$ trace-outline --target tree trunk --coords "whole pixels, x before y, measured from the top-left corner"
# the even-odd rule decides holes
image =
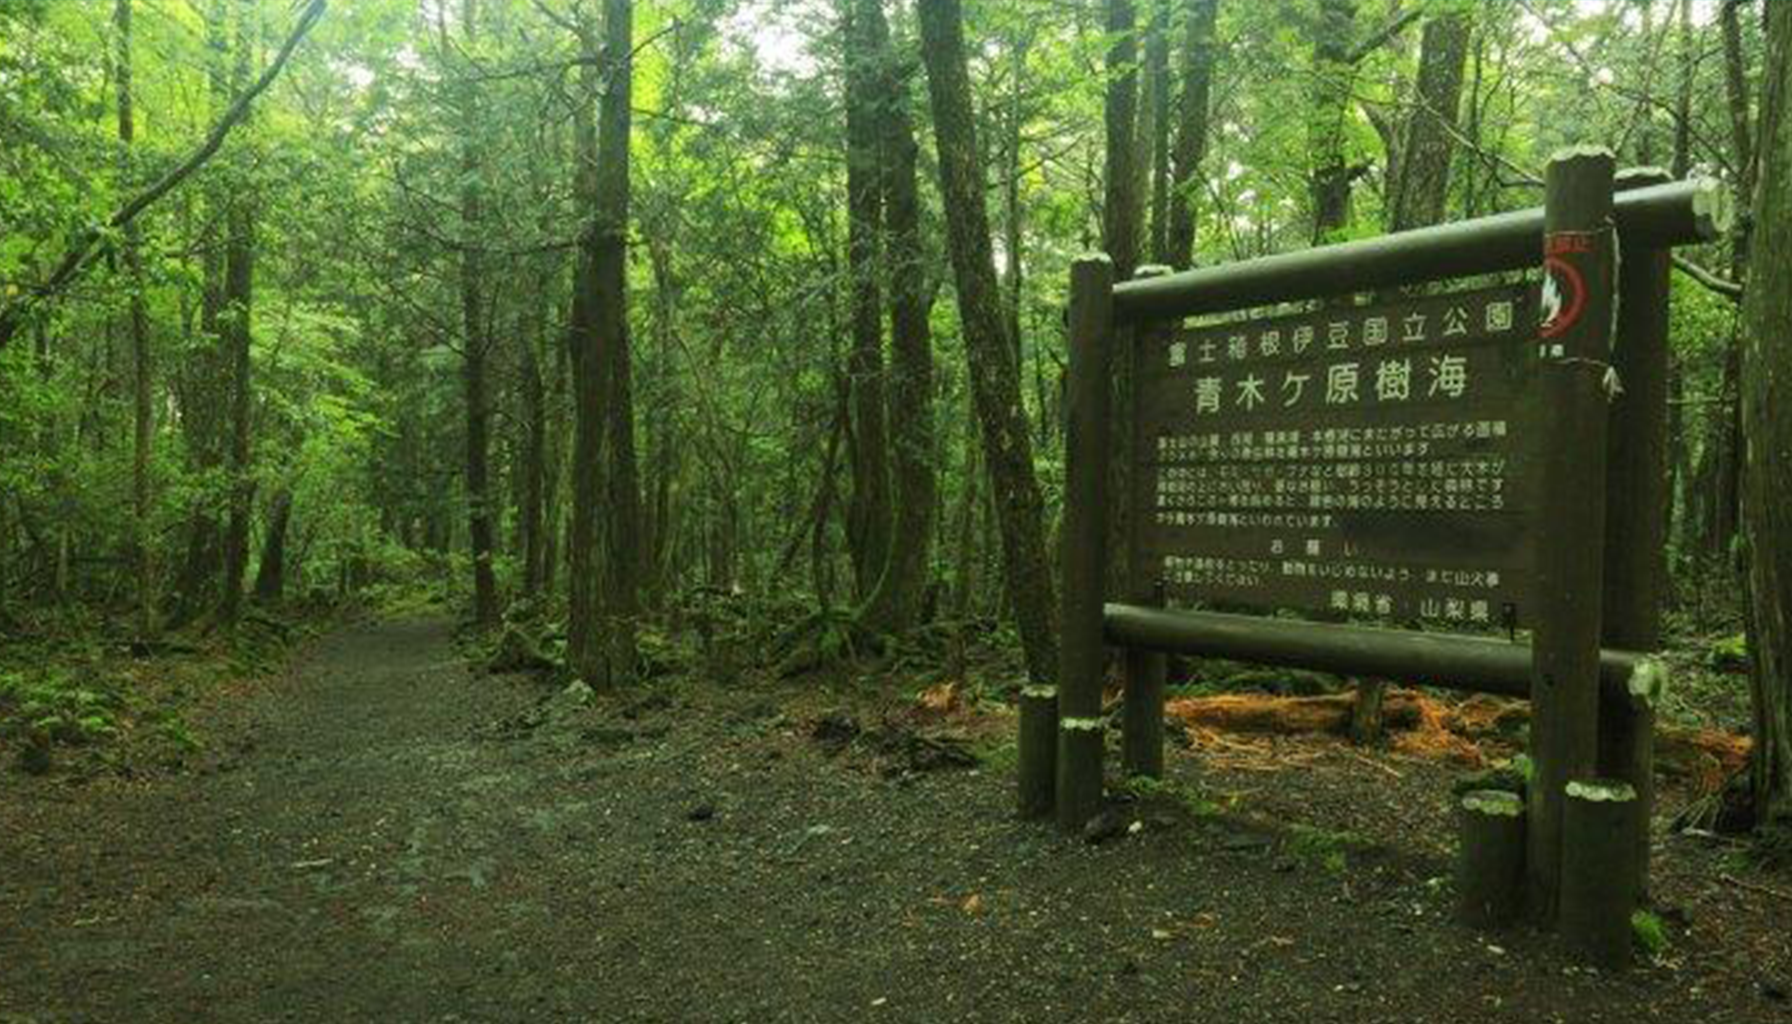
[[[1182,80],[1178,108],[1168,230],[1162,262],[1179,269],[1192,266],[1196,230],[1195,207],[1202,184],[1201,168],[1207,149],[1212,80],[1217,50],[1214,39],[1218,0],[1187,0],[1181,67]]]
[[[996,498],[1005,570],[1030,678],[1037,685],[1052,685],[1057,673],[1057,643],[1053,584],[1045,549],[1043,500],[1037,482],[1018,375],[1011,358],[995,273],[965,54],[961,0],[919,0],[918,8],[939,159],[941,192],[948,210],[947,227],[973,396],[981,423],[985,459]]]
[[[222,622],[235,623],[240,611],[248,560],[254,487],[251,471],[251,354],[256,215],[252,190],[239,189],[229,202],[222,323],[229,392],[229,442],[227,460],[229,495],[228,519],[223,542],[224,579],[219,611]],[[243,0],[238,14],[233,94],[239,94],[246,87],[254,48],[252,21],[255,0]]]
[[[1170,181],[1170,141],[1172,133],[1170,111],[1169,37],[1171,0],[1151,0],[1146,47],[1146,100],[1141,113],[1141,149],[1148,158],[1145,168],[1146,193],[1150,197],[1149,242],[1146,248],[1152,262],[1162,264],[1168,260]]]
[[[223,333],[225,298],[225,250],[218,224],[226,220],[232,203],[229,185],[222,173],[206,184],[198,245],[202,255],[199,336],[177,379],[181,426],[191,469],[205,483],[188,514],[186,548],[175,587],[170,626],[182,625],[216,607],[223,557],[216,502],[210,484],[223,464],[227,430],[228,370]],[[213,0],[206,14],[208,95],[212,107],[222,110],[230,104],[230,0]]]
[[[1741,349],[1740,324],[1730,337],[1722,370],[1720,391],[1722,400],[1707,407],[1713,420],[1707,436],[1714,440],[1710,454],[1711,490],[1706,497],[1707,507],[1703,541],[1707,552],[1723,560],[1730,553],[1738,528],[1742,467],[1746,443],[1740,404]],[[1726,95],[1732,130],[1732,149],[1740,201],[1746,205],[1754,200],[1760,169],[1751,130],[1751,109],[1737,0],[1726,0],[1720,8],[1720,21],[1725,53]],[[1756,221],[1751,217],[1738,217],[1732,244],[1732,280],[1745,279]]]
[[[1317,245],[1337,240],[1351,220],[1351,188],[1355,176],[1347,161],[1347,128],[1355,69],[1350,54],[1355,28],[1356,0],[1319,0],[1319,16],[1316,29],[1308,130],[1313,227],[1312,240]]]
[[[582,26],[583,82],[591,97],[602,91],[599,123],[592,127],[588,103],[582,103],[577,128],[580,175],[577,192],[588,223],[582,240],[571,336],[577,414],[569,655],[573,667],[594,689],[612,688],[633,678],[636,662],[635,632],[641,567],[639,489],[635,451],[626,283],[632,62],[632,0],[605,0],[602,47],[588,26]],[[596,548],[601,533],[603,560],[599,567]]]
[[[882,152],[888,135],[882,127],[888,97],[880,87],[886,55],[879,39],[887,36],[880,0],[845,0],[848,268],[851,284],[851,346],[848,358],[852,423],[849,454],[853,480],[848,506],[848,549],[853,563],[856,595],[862,599],[871,596],[885,567],[890,549],[891,507],[880,284],[885,272],[882,256],[883,214]]]
[[[521,489],[518,513],[523,569],[523,594],[532,596],[541,593],[544,574],[545,528],[544,506],[547,475],[546,452],[546,397],[536,337],[532,336],[521,341],[519,367],[523,422],[523,441],[520,461]],[[539,289],[534,297],[536,309],[540,308],[545,298],[545,289]]]
[[[571,504],[568,526],[568,663],[573,672],[590,679],[603,674],[605,666],[601,606],[602,598],[599,518],[604,486],[604,395],[597,354],[598,242],[597,128],[593,109],[602,90],[600,46],[590,25],[580,24],[581,86],[575,117],[575,201],[584,221],[575,266],[567,350],[572,371],[574,423]]]
[[[1460,10],[1449,10],[1427,20],[1423,30],[1414,109],[1408,120],[1393,197],[1389,230],[1397,232],[1442,223],[1448,196],[1449,175],[1455,147],[1455,133],[1471,28],[1470,16]]]
[[[1755,227],[1749,258],[1750,278],[1744,305],[1745,343],[1741,380],[1743,434],[1749,441],[1743,476],[1743,520],[1748,553],[1754,729],[1752,777],[1757,822],[1792,822],[1792,502],[1792,411],[1785,398],[1792,381],[1792,336],[1785,328],[1792,320],[1792,4],[1767,4],[1767,63],[1763,79],[1759,178],[1753,204]]]
[[[1115,264],[1116,281],[1128,279],[1138,263],[1141,209],[1137,155],[1138,66],[1136,13],[1133,0],[1104,0],[1109,47],[1105,58],[1106,89],[1104,101],[1105,159],[1103,222],[1103,247]]]
[[[267,512],[266,530],[254,590],[255,601],[262,603],[277,603],[283,599],[285,592],[286,562],[285,551],[291,516],[293,500],[291,490],[282,486],[271,498]]]
[[[136,628],[139,636],[146,639],[155,633],[153,553],[148,525],[152,513],[151,466],[153,438],[153,370],[138,227],[134,221],[123,227],[121,245],[129,292],[128,323],[131,342],[133,377],[132,541],[137,607]],[[135,181],[135,163],[132,151],[135,137],[132,52],[133,48],[132,0],[115,0],[115,71],[118,137],[121,145],[121,178],[127,190]]]
[[[490,402],[487,364],[492,348],[484,253],[484,174],[478,138],[481,115],[479,88],[467,68],[468,79],[463,82],[461,176],[462,235],[460,239],[460,291],[463,325],[463,379],[465,408],[466,480],[470,553],[474,578],[474,618],[478,628],[487,629],[497,626],[499,613],[494,564],[493,505],[490,484]],[[475,43],[478,26],[478,0],[463,0],[462,30],[470,48]]]
[[[886,632],[899,632],[916,625],[931,566],[931,540],[937,488],[933,457],[934,439],[933,359],[929,321],[930,298],[925,279],[925,253],[921,237],[917,165],[918,150],[910,116],[908,82],[914,70],[909,62],[896,62],[879,0],[868,0],[864,7],[880,68],[884,165],[883,194],[888,228],[892,353],[889,397],[890,459],[896,498],[893,527],[882,574],[864,612],[866,622]]]

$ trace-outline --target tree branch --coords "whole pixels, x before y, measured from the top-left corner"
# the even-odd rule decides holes
[[[232,130],[246,118],[255,99],[272,84],[304,37],[325,12],[328,0],[310,0],[272,63],[252,86],[238,97],[211,130],[201,145],[186,159],[113,213],[101,227],[88,228],[77,236],[57,268],[46,281],[30,290],[29,296],[0,309],[0,351],[4,351],[32,306],[52,300],[83,272],[106,234],[123,228],[207,162],[218,151]]]
[[[1404,10],[1394,16],[1391,20],[1362,41],[1350,51],[1346,59],[1348,64],[1353,65],[1359,64],[1378,49],[1390,42],[1421,16],[1422,4]]]
[[[1673,266],[1709,290],[1740,303],[1745,288],[1741,283],[1722,277],[1715,272],[1683,256],[1677,254],[1672,257]]]

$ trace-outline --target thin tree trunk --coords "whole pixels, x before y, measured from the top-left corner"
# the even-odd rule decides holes
[[[1314,245],[1336,240],[1351,220],[1351,188],[1355,176],[1347,160],[1347,127],[1355,68],[1350,56],[1355,29],[1356,0],[1319,0],[1319,19],[1316,25],[1308,131]]]
[[[1704,539],[1707,552],[1722,559],[1730,552],[1738,527],[1742,467],[1747,436],[1743,428],[1740,395],[1742,341],[1739,324],[1729,340],[1722,370],[1720,391],[1724,400],[1709,407],[1715,420],[1708,434],[1715,446],[1710,454],[1712,481]],[[1738,193],[1745,205],[1753,200],[1760,171],[1751,130],[1751,107],[1742,42],[1738,0],[1726,0],[1720,8],[1720,25],[1725,49],[1726,95],[1732,130],[1732,145]],[[1743,280],[1748,273],[1755,219],[1741,216],[1737,221],[1732,246],[1731,280]]]
[[[1169,37],[1171,0],[1151,0],[1146,49],[1147,101],[1144,106],[1140,135],[1142,146],[1148,156],[1145,193],[1150,196],[1149,243],[1146,247],[1152,262],[1162,264],[1168,260],[1170,183],[1170,157],[1172,129],[1170,111]]]
[[[599,222],[595,104],[602,91],[601,49],[592,25],[580,23],[581,87],[575,118],[575,199],[583,225],[575,270],[568,336],[568,351],[572,373],[574,408],[571,509],[568,526],[568,661],[574,672],[591,680],[605,672],[601,574],[604,568],[599,549],[598,519],[604,489],[604,396],[598,352],[598,291],[597,278]]]
[[[1195,208],[1202,181],[1202,165],[1207,149],[1212,80],[1216,61],[1215,25],[1219,0],[1187,0],[1181,66],[1181,89],[1179,97],[1168,228],[1163,262],[1177,268],[1191,267],[1196,233]]]
[[[127,302],[133,373],[132,541],[137,609],[136,628],[139,636],[146,639],[155,633],[154,567],[149,522],[152,513],[151,466],[153,438],[153,368],[138,226],[133,220],[122,228],[122,252],[130,295]],[[127,186],[135,179],[134,141],[133,0],[115,0],[115,71],[118,137],[121,145],[121,178]]]
[[[266,530],[254,588],[256,602],[267,604],[280,602],[285,596],[286,564],[285,552],[291,517],[293,498],[290,488],[282,487],[273,494],[268,507]]]
[[[461,174],[462,236],[460,240],[460,291],[463,325],[463,377],[465,412],[466,473],[465,485],[468,508],[469,543],[474,579],[474,618],[478,627],[488,629],[498,625],[499,613],[494,563],[493,504],[490,485],[490,402],[487,364],[492,350],[484,253],[484,173],[477,136],[482,115],[478,84],[469,75],[461,84],[462,124]],[[478,0],[463,0],[461,29],[469,46],[476,44],[479,17]]]
[[[1037,482],[1017,371],[1012,363],[993,259],[965,53],[960,0],[919,0],[919,14],[939,158],[941,192],[950,215],[947,225],[972,391],[981,424],[985,459],[996,498],[1005,568],[1030,678],[1037,684],[1052,684],[1057,675],[1057,644],[1053,582],[1045,550],[1043,501]]]
[[[256,213],[251,190],[240,190],[230,201],[225,259],[223,334],[229,384],[228,519],[223,542],[224,575],[219,617],[226,623],[234,623],[240,612],[248,560],[254,483],[251,473],[251,358],[254,270],[256,254]],[[247,82],[254,49],[252,22],[255,0],[242,0],[238,15],[233,94],[240,95]]]
[[[1141,207],[1137,166],[1138,54],[1136,15],[1133,0],[1104,0],[1106,29],[1110,40],[1105,62],[1106,85],[1104,102],[1105,162],[1103,220],[1103,248],[1114,262],[1117,281],[1129,278],[1138,261]]]

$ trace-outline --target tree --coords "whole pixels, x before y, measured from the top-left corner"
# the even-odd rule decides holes
[[[850,410],[849,453],[852,471],[847,538],[858,596],[866,598],[875,590],[890,552],[891,505],[882,321],[883,235],[884,208],[882,158],[884,132],[880,126],[887,104],[879,80],[884,74],[878,39],[884,21],[880,0],[846,0],[845,43],[848,241],[851,317],[851,344],[847,358]]]
[[[492,313],[487,293],[486,226],[484,211],[485,170],[481,158],[481,107],[478,83],[468,68],[458,86],[460,106],[461,158],[459,277],[463,335],[462,349],[465,414],[465,484],[474,586],[474,622],[487,630],[498,624],[499,614],[495,572],[494,511],[490,485],[490,402],[487,364],[492,350]],[[478,44],[479,0],[463,0],[461,27],[465,46],[472,51]]]
[[[132,362],[133,455],[132,464],[132,544],[136,570],[137,610],[136,629],[142,638],[154,634],[156,618],[152,545],[149,534],[152,505],[151,466],[154,424],[153,373],[139,227],[133,220],[122,227],[121,249],[126,270],[128,325]],[[121,150],[121,176],[126,183],[133,179],[135,162],[132,150],[135,138],[133,79],[133,0],[115,0],[114,13],[116,58],[115,67],[117,129]]]
[[[1104,99],[1105,155],[1103,218],[1103,248],[1114,262],[1117,280],[1129,277],[1138,262],[1142,205],[1139,187],[1137,130],[1138,114],[1138,67],[1137,14],[1132,0],[1104,0],[1109,45],[1105,63],[1106,87]]]
[[[1018,375],[1004,323],[994,265],[965,50],[960,0],[918,0],[918,11],[939,162],[940,190],[948,211],[947,230],[973,399],[981,426],[984,458],[995,500],[1006,577],[1030,678],[1037,684],[1050,684],[1057,676],[1057,644],[1052,579],[1045,551],[1043,502],[1035,474],[1031,441],[1024,415]]]
[[[227,520],[222,545],[224,574],[218,616],[226,623],[234,622],[240,611],[248,565],[254,489],[252,472],[252,359],[257,213],[253,190],[237,186],[226,200],[226,234],[219,339],[228,405],[226,458]],[[232,96],[240,98],[246,86],[254,51],[254,0],[239,0],[236,21],[236,54],[231,86]]]
[[[1217,55],[1215,39],[1218,0],[1187,0],[1181,66],[1181,89],[1178,99],[1172,170],[1173,179],[1169,188],[1169,216],[1161,262],[1176,268],[1187,268],[1192,262],[1195,239],[1195,205],[1202,182],[1202,166],[1208,146],[1211,87]]]
[[[1418,78],[1414,92],[1413,108],[1407,120],[1392,196],[1388,229],[1396,232],[1440,223],[1444,217],[1471,26],[1468,14],[1452,8],[1426,20],[1421,39]]]
[[[1792,824],[1792,502],[1792,413],[1783,397],[1792,366],[1792,338],[1785,326],[1792,321],[1792,4],[1766,4],[1768,55],[1761,88],[1758,179],[1753,199],[1754,226],[1749,256],[1750,277],[1744,308],[1745,333],[1742,360],[1742,433],[1748,440],[1743,471],[1742,514],[1747,550],[1747,585],[1750,607],[1754,740],[1751,781],[1757,822]]]
[[[569,341],[574,372],[576,420],[569,662],[587,683],[599,689],[616,686],[632,678],[636,662],[635,629],[642,562],[639,545],[640,504],[635,453],[627,299],[627,256],[630,192],[629,136],[632,122],[631,89],[634,59],[632,0],[605,0],[602,46],[589,24],[579,24],[584,87],[577,127],[579,162],[577,192],[584,219]],[[589,106],[602,84],[598,124],[591,126]],[[598,565],[600,516],[602,565]]]
[[[865,621],[882,630],[897,633],[917,623],[929,573],[934,514],[938,493],[934,462],[934,373],[925,254],[921,232],[921,205],[917,168],[918,152],[910,111],[909,82],[915,70],[912,61],[898,60],[892,47],[880,0],[863,0],[861,6],[870,36],[878,86],[877,122],[881,127],[882,168],[881,185],[886,229],[886,263],[889,269],[891,340],[890,386],[887,391],[890,458],[896,506],[882,571],[864,612]]]

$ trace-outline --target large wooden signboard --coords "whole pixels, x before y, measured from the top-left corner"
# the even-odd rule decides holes
[[[1513,285],[1160,332],[1138,346],[1138,454],[1133,508],[1137,517],[1136,579],[1162,580],[1171,601],[1490,627],[1525,623],[1532,587],[1537,465],[1533,388],[1537,359],[1537,291],[1530,285]]]

